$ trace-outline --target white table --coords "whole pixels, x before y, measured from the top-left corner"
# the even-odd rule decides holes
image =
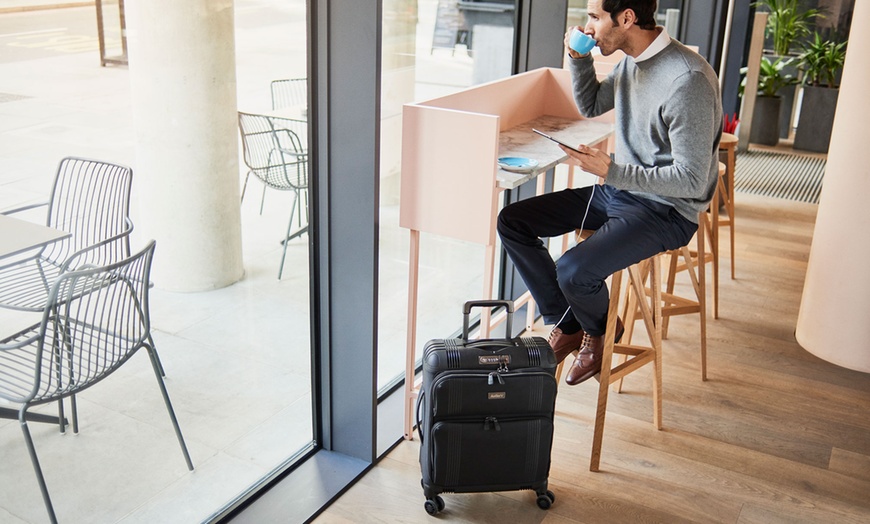
[[[308,112],[307,110],[307,106],[303,105],[294,105],[269,111],[261,114],[272,118],[303,121],[307,121]]]
[[[6,215],[0,215],[0,262],[7,258],[13,257],[44,246],[71,236],[70,233]],[[38,422],[59,423],[58,417],[36,413],[26,413],[26,420]],[[0,418],[18,419],[18,410],[0,407]]]
[[[17,255],[49,244],[71,236],[70,233],[6,215],[0,215],[0,259]]]

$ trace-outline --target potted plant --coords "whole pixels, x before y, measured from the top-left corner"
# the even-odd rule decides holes
[[[780,137],[780,113],[783,99],[779,92],[783,87],[794,85],[798,82],[797,78],[784,69],[791,63],[790,59],[777,58],[772,62],[764,55],[760,63],[757,95],[751,121],[750,142],[768,145],[776,145]],[[745,86],[746,78],[744,77],[741,87],[741,95]],[[745,74],[748,68],[742,68],[741,73]]]
[[[812,40],[804,46],[804,51],[799,58],[799,67],[803,74],[803,97],[794,144],[794,148],[827,153],[831,134],[838,96],[837,79],[844,65],[847,41],[837,42],[826,40],[816,31]]]
[[[774,55],[788,56],[794,43],[799,39],[809,35],[811,23],[818,17],[824,16],[819,9],[800,9],[800,0],[760,0],[752,6],[765,7],[769,14],[765,32],[766,36],[772,38]]]
[[[760,0],[751,5],[761,8],[769,13],[765,31],[766,36],[772,44],[772,48],[765,51],[774,62],[778,58],[795,58],[798,53],[793,49],[798,42],[810,34],[812,23],[818,18],[824,18],[823,12],[819,9],[803,9],[801,5],[802,0]],[[780,138],[788,138],[793,125],[792,110],[794,103],[796,84],[789,84],[781,89],[777,94],[782,97],[780,116]],[[793,76],[797,76],[796,60],[785,64],[785,70]]]

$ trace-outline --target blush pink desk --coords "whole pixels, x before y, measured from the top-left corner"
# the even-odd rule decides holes
[[[418,386],[414,381],[419,264],[420,233],[424,232],[485,245],[484,288],[480,296],[471,298],[490,299],[492,294],[495,253],[495,225],[498,209],[498,196],[502,190],[515,188],[567,160],[567,156],[553,143],[531,131],[533,127],[570,143],[583,143],[609,150],[613,127],[611,114],[591,120],[581,116],[574,103],[570,72],[562,69],[543,68],[464,90],[451,95],[415,104],[404,105],[403,115],[400,226],[410,230],[409,280],[406,370],[406,413],[405,438],[412,439],[414,402]],[[497,159],[504,156],[528,157],[538,161],[538,167],[527,173],[508,172],[498,168]],[[481,319],[480,337],[488,337],[491,328],[504,320],[503,314],[491,319],[486,308]],[[539,177],[537,192],[544,192],[544,177]],[[527,294],[516,302],[518,307],[531,300]]]

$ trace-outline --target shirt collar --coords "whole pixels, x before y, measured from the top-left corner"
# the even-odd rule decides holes
[[[651,58],[663,50],[670,42],[670,37],[664,27],[660,26],[661,31],[651,44],[639,55],[633,60],[636,62],[640,62]]]

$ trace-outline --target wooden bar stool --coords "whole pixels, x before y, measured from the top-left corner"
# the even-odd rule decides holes
[[[670,317],[679,315],[698,314],[699,318],[700,352],[701,379],[707,381],[706,320],[707,313],[706,298],[706,262],[710,261],[713,265],[713,311],[718,314],[718,229],[716,225],[718,218],[718,206],[711,204],[709,214],[706,210],[698,214],[698,228],[695,238],[695,250],[690,249],[688,244],[680,248],[666,252],[668,259],[668,267],[664,290],[661,294],[663,303],[662,308],[663,321],[662,332],[663,339],[667,339]],[[688,297],[676,295],[676,277],[683,272],[688,273],[693,293]],[[719,162],[719,178],[711,202],[716,204],[722,188],[725,165]],[[627,342],[631,342],[632,328],[627,320],[625,336]],[[650,294],[651,290],[647,288],[646,292]]]
[[[707,381],[706,320],[706,261],[713,261],[715,276],[717,258],[713,252],[715,244],[709,233],[715,230],[706,211],[698,214],[698,230],[695,236],[695,250],[691,250],[688,245],[664,253],[668,261],[664,290],[660,292],[662,316],[662,340],[667,338],[670,317],[680,315],[699,314],[700,355],[701,381]],[[636,300],[632,295],[627,302],[623,314],[625,329],[622,340],[631,344],[635,318],[643,313],[638,309]],[[693,293],[688,297],[676,295],[676,276],[683,272],[688,273]],[[654,290],[650,287],[643,287],[647,297],[652,297]],[[615,389],[621,393],[623,381],[619,380]],[[718,188],[714,193],[712,203],[718,196]],[[705,248],[710,237],[710,252]],[[714,298],[719,295],[714,285]],[[724,165],[720,163],[720,175],[724,169]],[[620,355],[620,361],[624,361],[624,357]]]
[[[649,363],[653,364],[653,423],[657,429],[662,429],[662,383],[661,350],[662,330],[661,265],[659,254],[611,275],[610,296],[601,371],[596,377],[599,382],[599,387],[590,464],[590,471],[599,471],[600,460],[607,403],[610,386],[627,375]],[[631,309],[637,308],[649,336],[650,346],[633,345],[625,343],[614,343],[616,324],[621,302],[625,311],[632,303]],[[648,274],[652,292],[648,295],[644,289]],[[623,361],[614,365],[613,354],[623,356]],[[625,272],[628,276],[628,284],[624,293],[622,289]],[[563,362],[558,367],[556,373],[557,381],[561,376]]]
[[[720,186],[720,193],[728,218],[719,220],[718,226],[728,225],[730,230],[730,243],[731,279],[735,279],[735,209],[734,204],[736,153],[738,145],[738,137],[729,133],[722,133],[719,148],[720,152],[724,152],[726,154],[724,187]],[[718,314],[714,314],[714,318],[718,318]]]
[[[699,213],[698,229],[695,238],[695,251],[688,248],[691,243],[679,248],[664,253],[668,260],[668,267],[665,279],[665,288],[661,293],[663,322],[662,327],[662,338],[667,339],[670,317],[680,315],[695,314],[699,315],[700,357],[701,379],[707,381],[706,320],[707,313],[706,298],[706,261],[713,260],[715,276],[717,257],[713,254],[714,242],[710,241],[710,251],[706,250],[708,233],[713,227],[706,211]],[[676,295],[676,277],[683,272],[687,273],[692,287],[692,293],[689,297]],[[626,315],[626,325],[625,340],[630,343],[633,329],[633,316]],[[648,287],[645,290],[648,296],[653,294],[652,289]],[[714,284],[714,298],[719,295]],[[718,196],[714,192],[714,199]],[[638,313],[635,309],[634,316]]]

